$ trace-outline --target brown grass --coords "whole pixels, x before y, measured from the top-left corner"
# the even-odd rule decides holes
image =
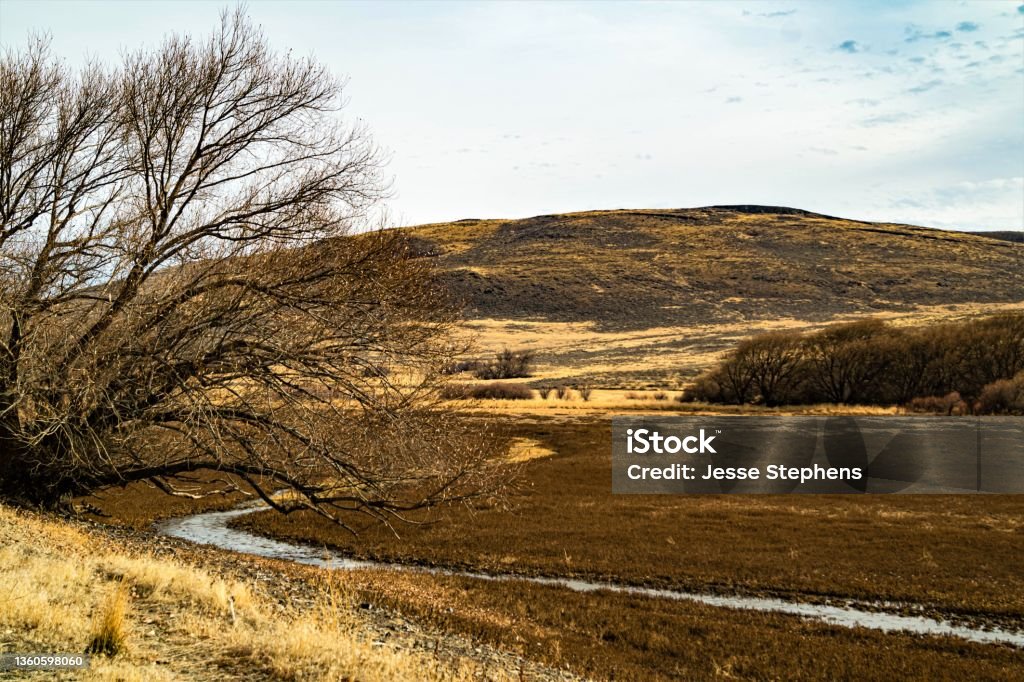
[[[453,409],[474,414],[505,414],[547,416],[558,415],[571,415],[575,417],[604,417],[618,413],[660,413],[669,412],[683,415],[710,414],[765,415],[796,414],[890,415],[902,412],[901,408],[874,406],[849,406],[833,404],[769,407],[758,405],[727,405],[698,402],[682,402],[677,398],[682,394],[675,394],[677,400],[669,400],[673,394],[664,393],[665,399],[654,399],[655,392],[641,392],[610,389],[592,389],[588,400],[577,400],[577,392],[565,386],[561,399],[553,389],[546,400],[539,393],[530,399],[509,400],[497,398],[468,400],[461,399],[451,405]],[[459,385],[453,385],[449,395],[461,395]]]
[[[114,487],[76,500],[76,507],[81,511],[99,510],[101,514],[90,514],[96,520],[141,529],[148,528],[155,521],[196,512],[229,509],[253,497],[238,492],[195,499],[166,495],[145,483],[135,483],[122,488]],[[224,489],[223,477],[216,472],[196,474],[197,489],[216,490]]]
[[[1017,569],[1024,546],[1024,501],[1008,496],[746,496],[662,497],[609,495],[607,423],[541,419],[519,426],[510,456],[524,463],[525,480],[514,509],[447,510],[436,524],[400,528],[400,540],[376,527],[365,527],[356,539],[300,515],[251,517],[244,523],[282,536],[333,545],[360,556],[506,572],[584,577],[691,589],[778,595],[807,599],[901,600],[929,605],[931,613],[1020,625],[1024,608],[1024,578]],[[763,614],[610,593],[578,594],[558,587],[379,571],[347,573],[348,590],[360,600],[395,608],[410,617],[584,676],[621,680],[668,680],[731,677],[743,679],[1012,679],[1024,662],[1021,651],[952,640],[844,629],[776,614]],[[312,653],[297,644],[276,660],[303,659]],[[178,577],[167,584],[188,584]]]
[[[465,302],[468,315],[479,318],[506,318],[525,323],[542,320],[564,323],[594,322],[604,331],[698,325],[709,320],[749,325],[753,321],[793,318],[817,321],[857,313],[904,312],[914,306],[978,303],[1017,303],[1024,300],[1024,289],[1017,274],[1024,263],[1024,246],[961,233],[889,224],[871,224],[793,211],[711,208],[705,209],[594,211],[511,220],[464,221],[406,229],[405,234],[420,241],[457,297]]]
[[[529,462],[522,472],[524,482],[512,513],[497,508],[478,511],[448,510],[438,516],[440,523],[400,528],[401,538],[370,524],[355,538],[309,515],[282,516],[266,513],[240,518],[237,524],[285,538],[338,547],[353,555],[397,561],[530,574],[567,575],[658,586],[819,599],[891,600],[924,604],[935,611],[1000,621],[1024,619],[1024,575],[1019,568],[1024,549],[1024,500],[1019,496],[614,496],[610,494],[609,425],[605,422],[560,422],[541,420],[521,426],[517,435],[538,440],[558,454]]]
[[[377,572],[354,576],[372,599],[454,632],[461,632],[544,663],[594,679],[636,681],[732,679],[771,680],[811,680],[834,679],[879,680],[906,679],[937,680],[979,679],[1012,680],[1024,664],[1024,653],[1007,647],[979,645],[951,640],[838,628],[786,616],[717,608],[696,603],[661,600],[611,593],[574,593],[563,588],[516,582],[497,583],[463,578]]]
[[[477,384],[462,384],[454,383],[446,385],[441,392],[442,397],[449,400],[530,400],[534,397],[533,392],[527,385],[506,382],[493,382]]]

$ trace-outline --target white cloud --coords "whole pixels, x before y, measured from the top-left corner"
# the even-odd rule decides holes
[[[951,199],[950,188],[1024,176],[1024,119],[1021,14],[1001,3],[899,3],[864,6],[859,3],[572,3],[260,3],[248,7],[274,45],[310,53],[349,77],[350,114],[364,119],[391,154],[397,197],[392,211],[409,223],[483,216],[524,216],[593,207],[687,206],[720,203],[780,203],[832,214],[949,226],[1023,227],[1019,186]],[[74,61],[87,50],[111,60],[120,45],[153,44],[167,28],[204,33],[212,27],[216,6],[155,3],[43,5],[5,0],[0,41],[17,44],[28,27],[51,30],[56,48]]]

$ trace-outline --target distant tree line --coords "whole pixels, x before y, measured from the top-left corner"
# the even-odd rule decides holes
[[[716,367],[700,376],[684,394],[683,400],[733,404],[762,404],[770,406],[821,403],[876,405],[906,405],[928,411],[1005,413],[1024,412],[1024,313],[1010,312],[966,321],[907,328],[894,326],[875,319],[831,326],[815,333],[775,332],[756,336],[738,344]]]

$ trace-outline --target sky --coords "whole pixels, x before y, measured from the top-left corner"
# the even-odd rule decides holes
[[[779,204],[850,218],[973,230],[1024,230],[1024,7],[1019,0],[968,2],[562,2],[280,2],[250,1],[248,11],[276,49],[312,55],[347,80],[345,116],[363,121],[386,152],[394,195],[388,206],[394,222],[407,225],[467,218],[510,218],[593,209],[690,207],[719,204]],[[224,2],[0,0],[0,45],[21,50],[30,31],[49,32],[54,51],[74,67],[89,56],[116,63],[122,50],[156,45],[170,32],[204,35],[213,30]]]

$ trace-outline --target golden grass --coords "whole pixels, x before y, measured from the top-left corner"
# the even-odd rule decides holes
[[[89,644],[113,657],[97,656],[83,680],[219,679],[248,676],[253,670],[280,679],[457,680],[473,678],[473,664],[464,660],[450,662],[373,641],[372,632],[361,618],[353,600],[340,583],[330,582],[322,599],[310,608],[300,609],[279,604],[248,584],[218,577],[206,571],[162,557],[128,551],[64,524],[0,506],[0,626],[22,651],[83,652]],[[128,648],[124,644],[127,631],[133,633]]]
[[[435,260],[440,276],[453,287],[456,300],[465,300],[469,317],[515,319],[509,328],[528,344],[539,319],[571,326],[593,322],[601,332],[724,323],[738,326],[743,337],[753,325],[790,318],[813,320],[815,324],[866,315],[915,313],[926,307],[938,310],[950,303],[972,305],[1021,303],[1024,293],[1016,274],[1021,268],[1024,248],[980,236],[890,224],[870,224],[786,211],[706,208],[702,209],[595,211],[511,220],[465,221],[408,228],[404,233]],[[569,340],[552,337],[537,344],[564,344]],[[640,357],[624,356],[616,360],[639,364]]]
[[[94,617],[93,633],[86,649],[87,653],[115,656],[125,651],[128,635],[126,629],[126,624],[129,599],[129,593],[124,582],[120,581],[110,593],[102,607],[97,611]]]
[[[952,321],[1004,311],[1024,309],[1024,303],[923,305],[907,310],[840,315],[830,320],[811,322],[789,316],[767,320],[606,331],[599,329],[595,322],[560,322],[501,319],[477,319],[463,323],[463,335],[474,344],[476,357],[489,357],[505,348],[533,351],[537,356],[530,382],[564,382],[570,385],[599,383],[600,387],[657,388],[677,391],[694,375],[712,366],[738,341],[756,334],[777,331],[810,331],[832,324],[872,318],[884,320],[896,326],[910,326]],[[659,375],[655,383],[641,378],[652,373]]]
[[[536,393],[533,398],[520,400],[478,399],[452,400],[448,403],[453,409],[473,413],[495,413],[525,415],[578,416],[608,415],[614,413],[627,413],[631,415],[672,413],[682,415],[734,414],[749,415],[891,415],[900,412],[897,407],[857,406],[822,404],[803,406],[769,407],[745,405],[735,406],[701,403],[679,403],[677,391],[604,389],[593,389],[589,400],[583,401],[575,389],[567,399],[557,399],[553,391],[546,400]]]
[[[514,438],[511,442],[508,456],[508,460],[513,463],[519,463],[547,457],[554,455],[555,451],[538,440],[533,438]]]

